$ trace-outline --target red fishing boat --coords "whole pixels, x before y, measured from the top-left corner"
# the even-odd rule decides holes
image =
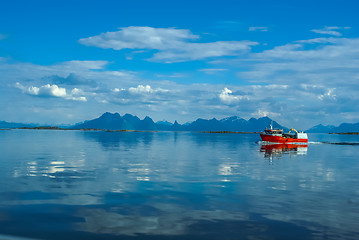
[[[260,133],[260,138],[261,136],[262,141],[266,142],[277,143],[285,144],[288,143],[306,143],[308,142],[308,138],[307,133],[302,132],[298,132],[298,131],[292,128],[290,130],[288,133],[284,133],[282,129],[273,129],[272,125],[270,125],[270,129],[265,128],[264,133]]]

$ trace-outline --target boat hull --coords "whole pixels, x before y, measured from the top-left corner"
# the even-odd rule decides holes
[[[275,136],[266,134],[260,134],[262,141],[276,143],[307,143],[308,141],[308,139],[303,139],[291,138],[279,136]]]

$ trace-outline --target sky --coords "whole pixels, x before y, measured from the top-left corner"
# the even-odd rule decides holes
[[[187,0],[175,1],[141,0],[125,1],[39,0],[27,1],[13,0],[0,2],[0,121],[47,124],[69,125],[98,117],[105,112],[129,113],[142,119],[147,115],[155,121],[166,121],[183,123],[201,118],[208,119],[235,116],[247,119],[267,116],[285,126],[305,130],[317,124],[334,125],[359,122],[359,14],[359,1],[353,0],[327,1],[237,0],[207,1]]]

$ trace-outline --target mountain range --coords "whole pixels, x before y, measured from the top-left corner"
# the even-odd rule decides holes
[[[70,129],[95,129],[118,130],[154,130],[177,131],[222,131],[245,132],[260,132],[271,124],[275,128],[281,128],[288,132],[289,129],[281,125],[268,117],[257,118],[252,118],[248,120],[235,116],[225,118],[218,120],[216,118],[210,119],[202,119],[200,118],[190,123],[180,124],[176,121],[172,123],[165,121],[161,121],[155,122],[148,116],[141,120],[141,119],[128,113],[122,116],[118,113],[111,113],[107,112],[97,118],[73,125],[65,128]],[[359,123],[343,123],[337,127],[330,125],[325,126],[321,124],[315,126],[306,131],[309,133],[336,133],[359,132]],[[27,127],[31,128],[40,126],[37,124],[33,124],[11,123],[0,121],[0,128],[18,128]]]
[[[355,132],[359,132],[359,122],[357,123],[343,123],[336,127],[331,125],[323,126],[325,125],[320,124],[313,127],[306,131],[306,132],[311,133],[342,133]]]
[[[227,131],[250,132],[259,132],[272,123],[273,127],[287,129],[276,122],[267,117],[257,119],[253,118],[249,119],[248,121],[242,118],[234,116],[218,120],[214,118],[209,120],[203,119],[197,119],[196,121],[186,124],[181,125],[176,120],[174,123],[164,122],[163,121],[155,123],[151,118],[147,117],[141,120],[136,116],[130,114],[126,114],[122,116],[118,113],[111,113],[107,112],[98,118],[81,123],[70,128],[73,129],[97,129],[120,130],[163,130],[172,131],[170,130],[179,131]]]
[[[0,129],[9,128],[17,128],[30,127],[28,128],[39,126],[36,124],[31,124],[15,123],[11,123],[4,121],[0,121]]]

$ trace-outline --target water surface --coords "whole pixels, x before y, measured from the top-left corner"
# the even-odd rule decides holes
[[[27,130],[0,131],[0,238],[17,237],[35,239],[269,239],[359,239],[359,164],[357,155],[359,148],[359,135],[309,134],[310,142],[307,146],[263,146],[257,134],[224,134],[181,132],[130,132]]]

